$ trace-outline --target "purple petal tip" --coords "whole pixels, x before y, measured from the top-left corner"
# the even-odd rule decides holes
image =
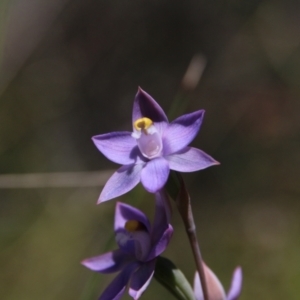
[[[91,265],[89,261],[89,259],[85,259],[81,261],[80,264],[90,269],[91,269],[90,266]]]
[[[97,201],[96,205],[98,205],[111,199],[105,199],[100,193],[100,195]]]
[[[146,94],[146,93],[139,85],[138,87],[137,96],[139,93]]]

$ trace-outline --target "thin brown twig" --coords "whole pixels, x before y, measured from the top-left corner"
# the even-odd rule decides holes
[[[80,172],[68,172],[38,173],[16,174],[0,174],[0,189],[31,188],[45,188],[84,187],[91,187],[104,186],[105,183],[114,171],[115,170],[104,170],[102,171]]]
[[[180,189],[179,194],[177,200],[177,206],[182,218],[189,240],[192,250],[198,273],[200,278],[203,294],[204,300],[209,300],[207,285],[203,265],[203,261],[197,236],[196,232],[196,228],[192,211],[191,200],[190,202],[190,197],[187,191],[184,183],[182,178],[178,173],[178,178],[180,182]]]

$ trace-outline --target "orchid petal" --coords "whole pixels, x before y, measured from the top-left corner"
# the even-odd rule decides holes
[[[125,253],[126,253],[135,259],[139,261],[144,261],[147,257],[151,249],[151,240],[149,232],[142,230],[144,229],[133,231],[128,231],[125,229],[121,230],[118,230],[116,234],[116,241],[120,249]]]
[[[198,111],[188,114],[183,115],[171,122],[165,130],[163,134],[163,138],[164,154],[167,155],[174,153],[184,148],[189,145],[192,140],[194,139],[198,132],[202,123],[203,118],[204,114],[204,110],[198,110]]]
[[[194,281],[194,286],[193,284],[194,289],[194,293],[195,297],[196,300],[202,300],[204,299],[203,292],[200,279],[199,274],[198,272],[195,272]]]
[[[127,285],[133,272],[135,271],[139,264],[135,263],[131,263],[117,275],[117,277],[112,281],[99,298],[99,300],[119,300],[122,296],[123,295]]]
[[[130,256],[136,260],[136,254],[135,256],[136,248],[136,242],[133,238],[132,240],[130,233],[124,229],[122,230],[118,230],[118,232],[116,232],[115,238],[116,242],[121,250],[125,253]]]
[[[208,268],[203,262],[203,266],[205,275],[206,283],[208,291],[208,295],[210,300],[226,300],[226,297],[224,289],[222,285],[217,277],[212,271],[210,268]],[[194,291],[196,300],[202,300],[204,299],[203,294],[203,292],[198,272],[195,273],[194,282]]]
[[[104,134],[91,137],[94,143],[100,152],[110,160],[114,162],[119,164],[126,165],[132,164],[136,162],[137,153],[134,149],[137,145],[136,140],[131,136],[131,132],[113,132],[111,133]]]
[[[219,163],[210,156],[204,152],[202,150],[191,147],[187,147],[182,150],[174,154],[170,155],[164,158],[169,162],[169,165],[170,169],[181,172],[191,172],[201,170],[209,167],[214,165],[218,165]]]
[[[134,299],[139,299],[142,294],[148,286],[153,276],[155,267],[156,260],[152,260],[152,261],[145,263],[132,275],[131,279],[129,292],[130,296]]]
[[[137,164],[135,165],[125,165],[118,169],[109,179],[105,185],[99,197],[98,204],[100,203],[122,195],[126,193],[135,187],[139,183],[140,179],[140,174],[144,164]]]
[[[118,250],[111,251],[106,253],[99,256],[93,257],[86,259],[81,262],[84,266],[94,271],[95,271],[106,274],[107,273],[112,273],[121,270],[125,263],[129,262],[129,258],[125,253],[118,249]]]
[[[146,260],[150,260],[158,256],[163,252],[164,252],[168,245],[170,241],[173,234],[173,227],[170,225],[168,225],[168,227],[164,232],[162,236],[161,236],[159,240],[157,240],[148,256],[148,259]]]
[[[154,193],[163,188],[168,178],[169,172],[169,165],[167,161],[162,157],[151,159],[141,171],[141,181],[144,187],[148,192],[153,193]]]
[[[151,245],[150,236],[150,230],[151,226],[149,221],[146,215],[138,209],[124,203],[118,202],[116,206],[115,213],[115,217],[114,230],[116,233],[116,241],[119,246],[123,251],[132,255],[139,260],[143,260],[148,254],[150,250],[150,243]],[[134,231],[130,232],[125,229],[127,222],[132,220],[137,221],[145,226],[139,230]]]
[[[167,126],[168,122],[167,116],[166,115],[163,110],[157,102],[147,93],[140,88],[139,88],[134,101],[132,116],[132,120],[133,124],[137,119],[144,117],[146,117],[152,120],[155,124],[155,126],[158,130],[161,133],[163,129]]]
[[[164,189],[163,189],[155,193],[155,213],[154,218],[151,235],[152,235],[152,244],[156,244],[163,234],[168,227],[170,222],[171,216],[171,205],[169,201],[168,195]]]
[[[114,230],[117,231],[124,228],[127,221],[134,220],[138,221],[145,225],[146,229],[147,227],[148,233],[150,230],[150,224],[149,220],[145,214],[141,211],[138,209],[134,207],[124,203],[119,202],[116,204],[115,213]]]
[[[242,271],[241,267],[237,267],[234,272],[233,275],[231,285],[227,296],[227,300],[237,300],[241,292],[242,284]]]
[[[135,256],[137,260],[141,261],[145,261],[151,249],[151,238],[149,233],[145,231],[136,231],[132,233],[132,234],[135,241]]]

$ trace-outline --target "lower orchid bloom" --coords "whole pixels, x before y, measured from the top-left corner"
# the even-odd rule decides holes
[[[94,257],[86,259],[82,262],[83,265],[92,270],[97,272],[107,274],[107,273],[120,272],[116,277],[104,291],[98,300],[119,300],[124,293],[127,286],[129,286],[129,294],[134,299],[138,299],[148,286],[153,276],[157,258],[166,248],[171,238],[173,231],[173,227],[168,223],[168,218],[161,195],[156,193],[156,210],[152,227],[149,220],[143,212],[129,205],[118,202],[116,205],[114,226],[115,236],[119,249]]]
[[[242,285],[242,272],[241,267],[237,267],[234,272],[233,275],[230,288],[226,295],[223,287],[216,275],[212,272],[213,271],[204,264],[203,264],[208,293],[209,300],[237,300],[240,296]],[[200,280],[198,272],[196,272],[194,279],[194,292],[196,300],[204,300],[204,298]]]

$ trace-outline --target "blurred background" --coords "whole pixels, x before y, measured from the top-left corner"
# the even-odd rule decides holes
[[[205,261],[213,269],[227,290],[234,267],[241,264],[244,274],[242,299],[300,299],[300,184],[300,100],[300,2],[279,0],[227,1],[109,0],[1,0],[0,6],[0,296],[4,300],[72,299],[95,300],[113,277],[93,273],[79,264],[81,260],[115,248],[112,229],[115,199],[96,207],[96,202],[105,181],[118,166],[106,160],[91,142],[91,136],[116,130],[131,130],[131,113],[133,100],[139,85],[153,96],[169,114],[171,120],[182,114],[199,109],[206,109],[205,119],[200,132],[192,145],[202,149],[221,162],[220,166],[184,176],[192,198],[199,239]],[[180,218],[175,208],[173,219],[175,235],[165,255],[184,271],[188,279],[192,281],[195,267]],[[119,200],[141,207],[151,216],[153,212],[153,199],[140,186]],[[141,299],[174,299],[154,279]]]

